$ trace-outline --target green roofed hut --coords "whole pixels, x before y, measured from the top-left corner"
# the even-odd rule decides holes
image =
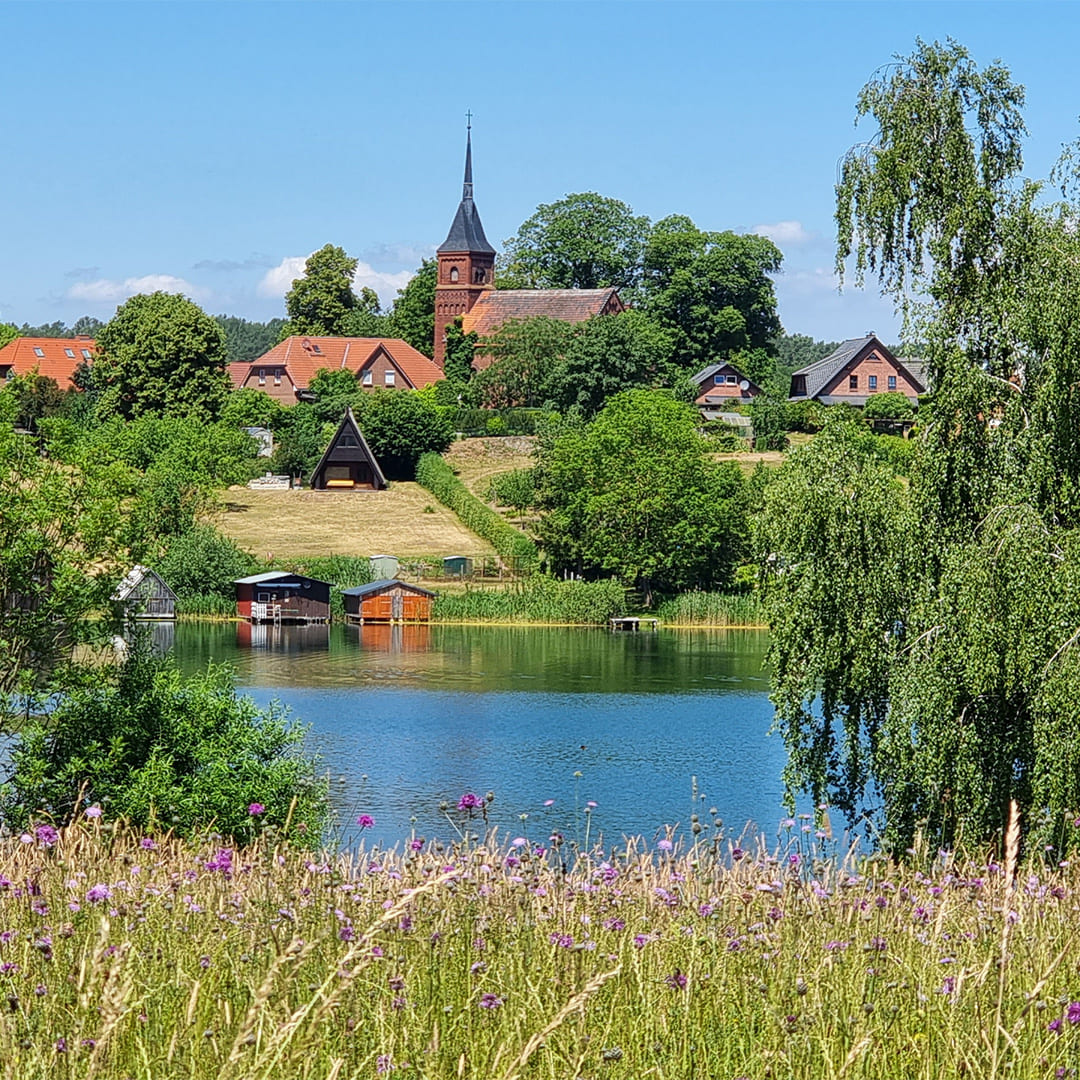
[[[235,580],[237,616],[252,623],[324,623],[330,621],[330,598],[331,584],[295,573],[280,571],[270,571]]]
[[[417,585],[394,579],[385,579],[341,591],[347,621],[351,623],[425,622],[430,621],[434,593]]]

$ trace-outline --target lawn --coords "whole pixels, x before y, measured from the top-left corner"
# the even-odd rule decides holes
[[[475,495],[486,501],[488,487],[492,478],[499,474],[513,470],[529,468],[534,464],[532,449],[536,441],[533,437],[473,438],[460,440],[454,443],[444,457],[457,474],[462,483]]]
[[[216,523],[221,531],[260,558],[289,559],[336,554],[361,556],[386,552],[402,557],[465,555],[476,557],[494,554],[492,546],[466,528],[453,513],[415,483],[396,482],[383,492],[254,491],[244,488],[231,488],[224,494],[224,508]]]

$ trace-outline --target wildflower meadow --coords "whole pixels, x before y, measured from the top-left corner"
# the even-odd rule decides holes
[[[0,844],[0,1077],[232,1078],[572,1078],[1065,1077],[1080,1063],[1080,968],[1076,944],[1080,874],[1070,865],[1024,869],[1004,863],[916,851],[902,868],[881,857],[860,858],[787,823],[778,847],[701,838],[685,848],[675,834],[570,852],[562,837],[488,836],[446,845],[413,835],[396,850],[317,856],[274,842],[272,828],[247,847],[146,836],[101,818],[93,808],[60,829],[43,822]]]

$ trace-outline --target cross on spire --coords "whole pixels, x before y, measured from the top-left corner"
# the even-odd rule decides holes
[[[471,131],[471,122],[472,114],[470,109],[466,114],[467,120],[467,129]]]

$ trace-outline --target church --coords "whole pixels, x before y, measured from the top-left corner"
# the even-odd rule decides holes
[[[437,250],[437,280],[435,294],[434,360],[439,369],[445,368],[446,329],[460,318],[464,333],[474,332],[481,338],[489,336],[508,320],[543,316],[573,323],[582,322],[596,315],[615,314],[625,309],[616,288],[531,290],[527,289],[495,289],[495,248],[487,241],[472,191],[471,124],[468,130],[462,198],[446,238]],[[490,364],[490,358],[478,355],[474,366],[481,368]]]

